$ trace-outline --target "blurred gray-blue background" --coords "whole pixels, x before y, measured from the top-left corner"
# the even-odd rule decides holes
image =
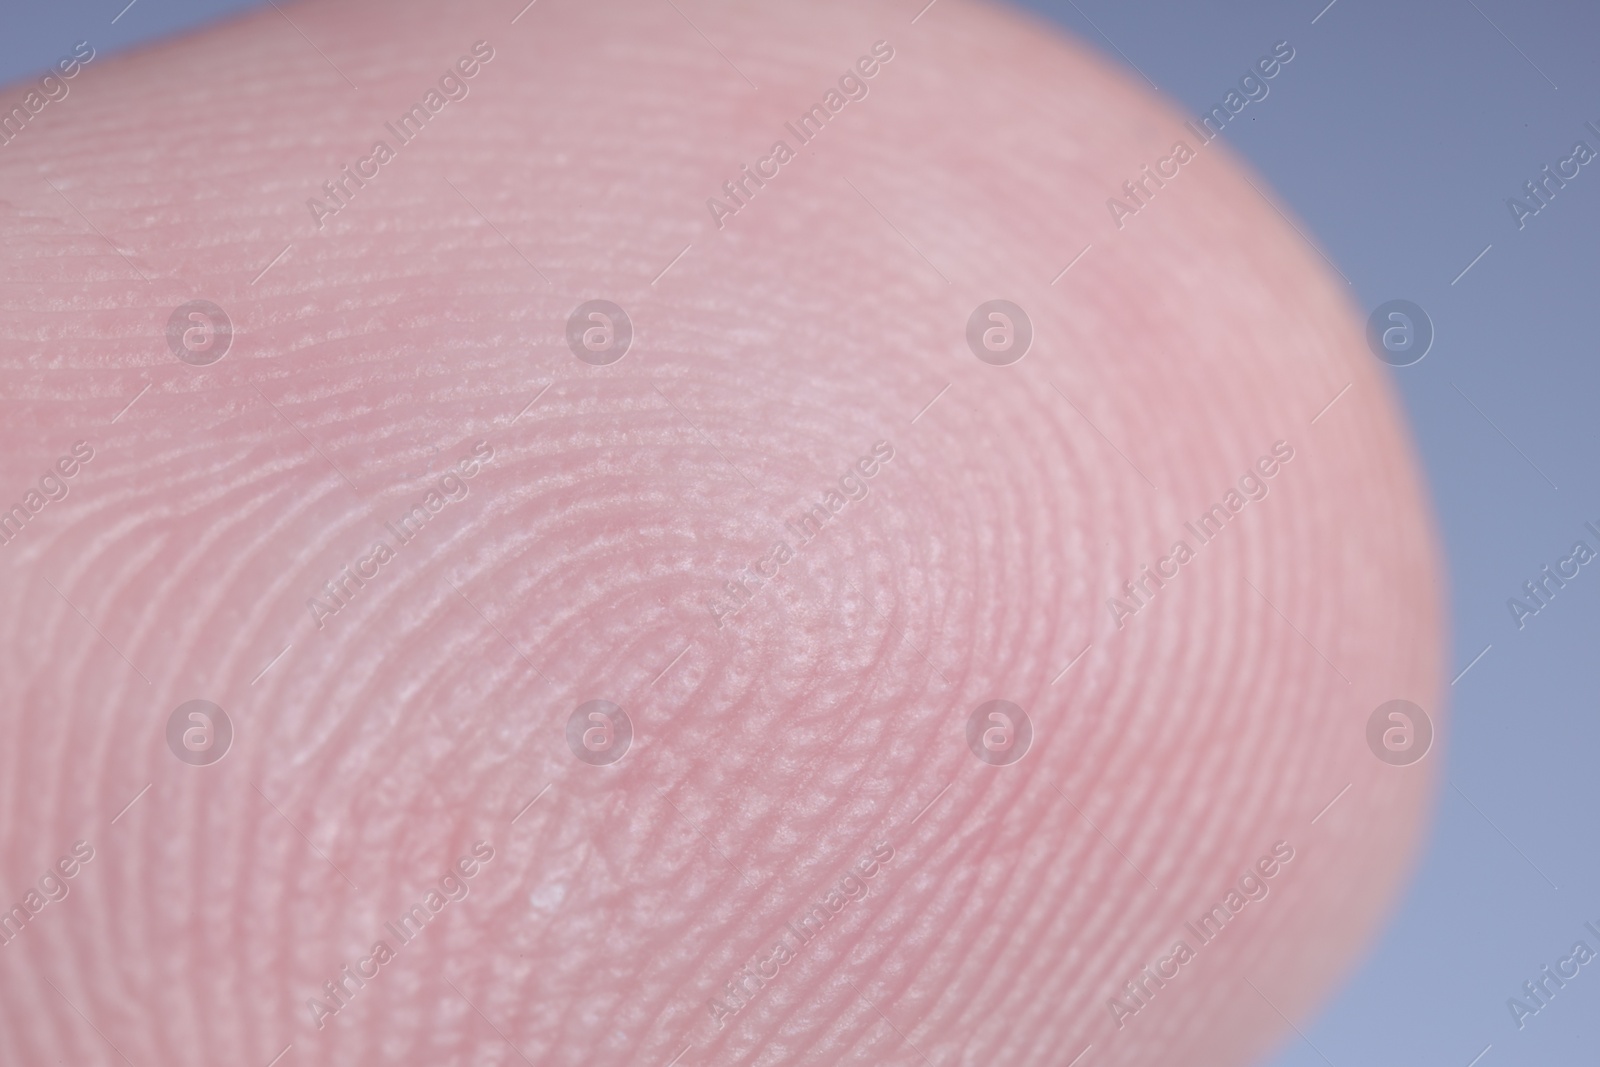
[[[1600,274],[1600,159],[1583,167],[1520,230],[1506,202],[1585,142],[1600,153],[1600,88],[1600,7],[1574,3],[1455,0],[1178,3],[1174,0],[1030,0],[1025,6],[1067,27],[1196,115],[1221,101],[1253,61],[1287,39],[1296,57],[1223,133],[1352,282],[1354,301],[1367,311],[1392,298],[1412,299],[1431,314],[1437,337],[1422,362],[1393,371],[1412,422],[1443,531],[1452,596],[1453,663],[1452,712],[1436,824],[1414,880],[1372,953],[1321,1011],[1268,1062],[1275,1067],[1420,1065],[1541,1066],[1595,1062],[1600,1024],[1600,960],[1587,966],[1519,1030],[1506,1003],[1581,940],[1600,950],[1584,922],[1600,923],[1600,728],[1595,717],[1600,676],[1600,562],[1585,567],[1519,630],[1506,602],[1583,540],[1600,547],[1584,522],[1600,523],[1600,438],[1594,321]],[[104,56],[258,4],[252,0],[76,0],[9,9],[0,39],[0,84],[41,71],[85,38]]]

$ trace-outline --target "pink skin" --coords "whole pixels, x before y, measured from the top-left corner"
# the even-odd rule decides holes
[[[134,56],[96,59],[1,152],[5,507],[82,439],[94,454],[1,552],[1,890],[7,908],[82,839],[94,854],[0,953],[0,1063],[169,1064],[318,1065],[659,1064],[720,1064],[1066,1064],[1232,1064],[1249,1063],[1310,1012],[1375,933],[1415,852],[1439,752],[1408,768],[1382,765],[1366,747],[1367,716],[1395,696],[1439,713],[1442,632],[1436,544],[1390,387],[1365,349],[1348,292],[1255,191],[1223,145],[1206,146],[1118,230],[1105,200],[1187,135],[1177,115],[1084,50],[1007,11],[944,0],[910,25],[915,5],[538,2],[436,6],[365,1],[264,12]],[[306,204],[479,39],[494,58],[319,231]],[[769,148],[878,39],[895,52],[819,135],[719,228],[705,202]],[[173,358],[163,332],[174,307],[199,297],[224,306],[237,332],[225,359],[199,368]],[[986,366],[965,345],[966,316],[995,296],[1024,306],[1037,336],[1020,363]],[[167,749],[167,717],[191,698],[226,708],[237,737],[220,763],[189,767]],[[567,349],[567,315],[595,297],[626,307],[636,336],[621,362],[593,367]],[[1035,737],[1020,763],[991,767],[967,749],[968,714],[997,697],[1027,709]],[[590,767],[567,747],[568,715],[593,698],[625,708],[635,739],[620,763]],[[1206,546],[1185,529],[1280,440],[1294,453]],[[894,450],[809,544],[784,527],[881,440]],[[1185,932],[1280,840],[1294,851],[1212,944]],[[1107,602],[1183,538],[1195,555],[1120,628]],[[481,442],[493,450],[403,546],[387,528]],[[480,861],[409,945],[386,930],[480,842]],[[381,543],[395,551],[337,611],[322,587]],[[335,1015],[307,1007],[346,964],[372,974]],[[836,911],[804,942],[785,930],[842,884]],[[1141,978],[1183,939],[1198,951],[1161,988]],[[769,975],[740,999],[725,988],[748,965]]]

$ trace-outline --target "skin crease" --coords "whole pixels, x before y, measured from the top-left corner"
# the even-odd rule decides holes
[[[138,54],[96,59],[0,153],[4,507],[82,440],[94,454],[0,553],[0,852],[6,908],[81,839],[95,854],[0,953],[0,1062],[113,1064],[322,1064],[848,1064],[1066,1064],[1247,1064],[1309,1016],[1377,931],[1419,843],[1440,749],[1409,768],[1382,765],[1365,746],[1367,716],[1392,697],[1439,709],[1443,639],[1436,539],[1390,388],[1364,347],[1349,292],[1253,188],[1222,142],[1207,146],[1119,230],[1104,201],[1188,134],[1177,114],[1081,47],[1010,11],[945,0],[911,23],[917,4],[540,3],[521,4],[286,4]],[[453,100],[319,228],[306,204],[480,40],[494,51]],[[1281,440],[1294,458],[1123,627],[1106,605]],[[817,137],[719,228],[705,200],[759,159],[878,40],[894,52]],[[1025,307],[1036,334],[1026,358],[1006,368],[979,363],[963,338],[972,307],[999,296]],[[224,306],[237,332],[225,359],[204,368],[175,360],[163,334],[173,308],[198,297]],[[226,708],[236,737],[222,762],[189,767],[167,750],[167,716],[191,698]],[[636,337],[621,362],[592,367],[567,348],[567,315],[596,297],[625,307]],[[990,767],[966,747],[967,716],[997,697],[1026,708],[1035,736],[1020,763]],[[589,767],[567,747],[568,715],[592,698],[624,707],[635,737],[620,763]],[[1294,853],[1211,945],[1185,932],[1280,841]],[[894,451],[811,542],[784,527],[882,440]],[[385,930],[479,843],[493,852],[408,945]],[[405,545],[387,530],[481,442],[493,453]],[[1182,938],[1199,951],[1119,1027],[1107,1002]],[[395,952],[319,1029],[306,1002],[382,940]],[[864,888],[773,974],[772,945],[840,883]],[[306,602],[383,540],[394,552],[338,611],[315,619]],[[749,964],[773,975],[743,1003],[724,989]],[[764,572],[731,618],[726,581]]]

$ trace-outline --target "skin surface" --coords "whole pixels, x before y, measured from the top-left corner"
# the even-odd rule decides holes
[[[0,952],[0,1063],[156,1064],[367,1064],[938,1064],[1119,1064],[1245,1064],[1271,1047],[1329,991],[1376,929],[1416,849],[1439,754],[1395,768],[1367,749],[1367,716],[1394,697],[1439,713],[1442,625],[1435,543],[1411,449],[1343,286],[1254,188],[1222,143],[1201,147],[1177,114],[1083,49],[1006,10],[944,0],[911,24],[917,5],[541,1],[517,17],[519,4],[292,4],[130,56],[96,59],[0,153],[0,448],[7,508],[82,440],[94,455],[0,552],[0,889],[8,909],[81,840],[94,854]],[[197,298],[223,306],[236,331],[226,357],[206,367],[179,361],[164,336],[172,309]],[[1036,336],[1020,363],[987,366],[966,345],[971,309],[997,297],[1023,306]],[[568,315],[591,298],[623,306],[636,334],[624,359],[602,367],[578,360],[565,339]],[[236,736],[221,762],[191,767],[168,749],[168,717],[192,698],[225,708]],[[1034,736],[1020,763],[990,766],[968,749],[967,719],[993,698],[1025,708]],[[597,698],[626,710],[634,739],[619,763],[589,766],[567,744],[568,716]],[[894,54],[808,146],[785,129],[881,40]],[[385,130],[480,40],[494,53],[409,144]],[[1186,931],[1281,841],[1293,855],[1209,945]],[[1181,138],[1197,155],[1119,229],[1105,202]],[[1280,443],[1293,454],[1208,544],[1186,529]],[[705,201],[782,139],[799,152],[722,225]],[[381,138],[396,153],[321,226],[306,201]],[[478,844],[481,861],[408,944],[387,929]],[[1195,557],[1131,616],[1107,604],[1182,539]],[[1107,1004],[1182,939],[1195,954],[1133,1014]],[[382,941],[394,952],[335,1015],[307,1006]],[[323,589],[383,542],[394,554],[339,603]],[[854,488],[812,540],[787,527],[830,488]],[[793,956],[737,997],[726,986],[786,938]],[[426,496],[481,443],[478,463],[434,512]],[[428,518],[405,544],[388,528],[421,502]],[[815,937],[787,932],[822,901]]]

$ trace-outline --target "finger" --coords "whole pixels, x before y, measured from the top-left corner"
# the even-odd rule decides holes
[[[1414,846],[1432,765],[1386,766],[1365,740],[1372,709],[1395,697],[1435,708],[1440,634],[1432,539],[1409,449],[1335,281],[1226,154],[1084,52],[1009,14],[948,0],[928,13],[828,4],[790,10],[659,5],[283,8],[125,59],[95,62],[0,155],[9,196],[5,443],[21,514],[6,531],[6,864],[16,900],[81,839],[94,856],[5,932],[7,1059],[92,1062],[397,1063],[1042,1062],[1248,1062],[1317,1001],[1373,929]],[[1033,337],[1016,361],[1018,315],[973,313],[994,298],[1022,309]]]

